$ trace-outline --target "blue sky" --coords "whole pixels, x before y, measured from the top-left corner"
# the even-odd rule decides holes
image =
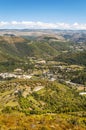
[[[62,28],[62,26],[65,27],[73,27],[77,26],[78,29],[79,24],[83,29],[86,25],[86,16],[85,18],[86,12],[86,0],[0,0],[0,28],[12,27],[13,28],[22,28],[26,27],[27,28],[31,26],[31,28],[34,27],[38,26],[39,29],[42,26],[43,29],[43,23],[45,24],[45,28],[49,27],[47,26],[48,23],[52,25],[52,29],[54,24],[54,28]],[[38,25],[39,23],[40,25],[40,26]],[[58,22],[58,27],[57,25]],[[60,27],[59,26],[60,23]],[[31,23],[28,23],[29,22]]]

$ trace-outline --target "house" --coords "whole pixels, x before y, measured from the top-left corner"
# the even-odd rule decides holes
[[[40,60],[35,63],[39,64],[46,64],[46,61],[44,60]]]
[[[79,95],[86,95],[86,92],[80,92]]]
[[[14,73],[19,74],[21,74],[25,71],[19,68],[18,68],[14,70]]]

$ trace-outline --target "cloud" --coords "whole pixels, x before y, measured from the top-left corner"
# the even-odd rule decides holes
[[[10,29],[8,28],[13,29],[18,29],[16,28],[20,29],[24,28],[31,29],[73,29],[78,30],[78,29],[82,30],[86,30],[86,24],[80,24],[76,22],[74,24],[62,23],[49,23],[37,21],[38,22],[30,21],[15,21],[7,22],[1,21],[0,24],[0,28],[2,29],[6,28]]]
[[[0,27],[3,27],[8,25],[10,23],[1,21],[0,23]]]
[[[80,24],[76,22],[76,24],[75,22],[72,26],[72,28],[83,30],[86,30],[86,24]]]

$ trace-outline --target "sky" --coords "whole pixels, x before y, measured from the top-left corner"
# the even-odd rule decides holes
[[[30,28],[35,29],[39,28],[43,29],[47,28],[48,29],[86,29],[86,0],[0,0],[0,28],[20,28],[18,29],[25,28]]]

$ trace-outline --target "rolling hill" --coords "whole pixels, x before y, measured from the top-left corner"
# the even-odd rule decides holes
[[[64,112],[64,113],[81,111],[85,111],[85,107],[86,105],[85,101],[85,97],[82,98],[76,90],[68,87],[68,86],[61,84],[57,82],[52,82],[45,80],[19,80],[15,79],[17,80],[13,80],[0,83],[0,111],[2,111],[4,113],[8,113],[17,111],[22,112],[28,114],[35,114],[52,113],[59,113]]]
[[[70,44],[66,42],[62,41],[62,42],[57,40],[59,39],[55,37],[57,36],[46,36],[46,37],[44,36],[40,37],[40,40],[39,39],[39,37],[36,37],[35,41],[34,38],[32,39],[31,40],[29,36],[23,36],[21,37],[10,34],[6,34],[2,36],[0,36],[0,53],[1,53],[0,57],[2,60],[6,59],[10,57],[17,58],[25,58],[29,56],[41,58],[51,57],[55,56],[59,54],[59,52],[64,51],[69,49]]]
[[[50,55],[51,56],[55,56],[57,53],[55,49],[51,47],[48,43],[44,42],[44,43],[39,42],[35,42],[27,40],[23,38],[14,36],[1,36],[0,39],[0,51],[4,56],[3,55],[3,59],[5,55],[8,56],[6,55],[11,56],[23,57],[28,56],[35,56],[42,57],[46,55],[46,56]]]

